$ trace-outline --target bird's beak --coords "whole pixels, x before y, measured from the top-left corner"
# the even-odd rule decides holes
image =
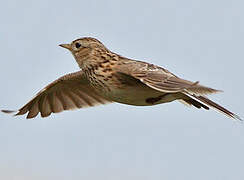
[[[69,50],[71,50],[71,45],[69,44],[62,44],[58,45]]]

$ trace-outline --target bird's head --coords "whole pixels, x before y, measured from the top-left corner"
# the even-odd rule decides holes
[[[73,41],[69,44],[62,44],[58,45],[60,46],[67,49],[72,53],[80,67],[82,68],[85,64],[88,64],[93,63],[89,61],[95,61],[95,59],[90,57],[93,56],[98,56],[103,51],[107,51],[107,48],[98,40],[94,38],[89,37],[85,37],[83,38],[77,39]]]

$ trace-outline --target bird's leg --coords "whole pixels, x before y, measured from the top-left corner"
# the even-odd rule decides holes
[[[161,99],[168,95],[171,93],[166,93],[157,97],[154,97],[148,98],[144,101],[146,101],[146,103],[154,105],[152,104],[154,104],[161,100],[163,100]]]

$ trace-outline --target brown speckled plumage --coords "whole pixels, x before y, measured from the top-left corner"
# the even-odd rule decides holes
[[[16,115],[22,115],[28,113],[26,118],[35,118],[40,111],[41,117],[46,117],[53,113],[61,112],[61,111],[92,106],[114,102],[117,102],[131,105],[142,106],[149,106],[157,104],[165,103],[177,100],[187,105],[193,105],[194,107],[207,109],[211,108],[215,109],[232,118],[242,120],[237,115],[208,99],[205,95],[218,92],[217,90],[200,85],[199,82],[193,82],[182,79],[176,76],[167,70],[158,66],[151,64],[126,58],[110,51],[99,41],[94,38],[86,37],[75,40],[70,44],[62,44],[60,46],[70,50],[82,70],[77,72],[66,75],[58,79],[47,86],[42,90],[29,102],[18,111]],[[13,111],[5,110],[1,110],[6,113],[10,113]]]

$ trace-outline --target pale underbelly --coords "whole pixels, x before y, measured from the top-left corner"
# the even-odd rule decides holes
[[[103,94],[106,98],[111,100],[117,102],[125,104],[140,106],[149,106],[164,103],[173,101],[177,99],[177,95],[174,93],[168,94],[170,93],[165,93],[157,91],[149,87],[145,86],[133,86],[135,87],[131,87],[120,89],[110,89],[112,90]]]
[[[126,104],[140,106],[149,106],[164,103],[173,101],[177,99],[179,99],[179,93],[166,93],[158,91],[144,84],[138,80],[132,77],[124,75],[123,77],[120,73],[120,75],[118,79],[114,78],[113,81],[104,82],[103,80],[104,79],[99,79],[101,77],[96,77],[101,81],[98,82],[103,82],[101,86],[97,86],[97,82],[92,84],[94,87],[95,91],[102,96],[107,99],[112,101],[121,103]]]

